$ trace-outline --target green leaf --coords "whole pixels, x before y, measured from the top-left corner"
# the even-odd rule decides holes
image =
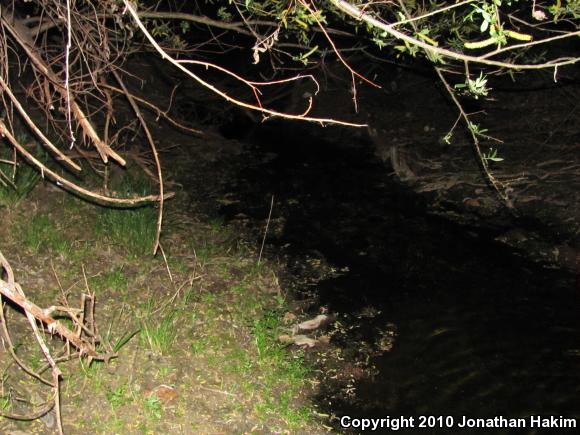
[[[485,20],[484,20],[481,25],[480,30],[482,33],[486,32],[489,27],[489,21]]]

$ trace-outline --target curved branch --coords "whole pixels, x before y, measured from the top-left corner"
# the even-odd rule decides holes
[[[137,25],[143,33],[145,37],[149,42],[162,57],[180,70],[203,86],[220,96],[227,101],[244,108],[260,112],[266,115],[277,117],[318,123],[323,124],[332,124],[356,127],[365,127],[367,124],[359,124],[336,120],[329,118],[317,118],[300,115],[293,115],[264,108],[254,104],[246,103],[230,96],[224,92],[199,77],[183,66],[180,62],[169,55],[159,45],[150,33],[145,27],[131,2],[127,0],[123,0],[126,9],[131,15]]]
[[[202,135],[205,133],[200,130],[188,127],[180,123],[166,113],[170,110],[163,110],[149,101],[143,98],[137,96],[131,93],[131,98],[135,101],[145,106],[145,108],[150,110],[157,114],[157,117],[162,117],[168,122],[174,126],[188,133]],[[102,87],[118,93],[124,95],[125,93],[123,90],[117,87],[105,83],[100,85]]]
[[[164,184],[159,154],[155,145],[153,137],[147,124],[137,104],[128,90],[120,75],[113,69],[112,73],[123,90],[126,97],[144,131],[153,155],[156,167],[159,186],[159,207],[156,232],[156,235],[153,248],[153,255],[155,255],[160,244],[160,237],[163,218],[164,202]]]
[[[255,36],[252,32],[243,27],[247,25],[258,26],[271,26],[276,27],[280,24],[274,21],[260,20],[247,20],[247,22],[227,22],[216,20],[206,16],[180,12],[160,11],[136,11],[140,19],[154,19],[177,20],[188,21],[221,29],[234,31],[247,36]],[[34,17],[23,20],[25,24],[39,22],[37,26],[30,28],[30,31],[37,35],[57,26],[62,24],[62,20],[58,21],[57,20],[44,23],[41,23],[40,17]],[[356,36],[351,33],[336,29],[327,29],[327,32],[339,36],[352,37]],[[111,18],[110,14],[97,14],[98,17]],[[469,2],[476,0],[465,0]]]
[[[29,127],[49,150],[53,152],[58,158],[64,162],[71,168],[77,171],[81,171],[81,167],[60,151],[40,130],[32,120],[13,93],[8,85],[0,75],[0,87],[8,96]]]
[[[232,30],[244,35],[253,36],[251,32],[243,28],[244,23],[238,22],[229,23],[212,19],[206,16],[193,15],[188,13],[174,12],[141,11],[137,12],[140,19],[175,19],[193,22],[227,30]],[[275,26],[278,24],[274,22],[254,22],[257,24],[271,25]]]
[[[429,44],[421,40],[409,36],[404,33],[393,28],[393,24],[388,24],[381,21],[354,5],[345,0],[329,0],[336,8],[355,19],[364,22],[373,27],[379,28],[391,36],[447,58],[458,60],[466,62],[470,62],[516,70],[533,70],[551,68],[555,68],[580,62],[580,57],[558,59],[540,64],[516,64],[508,62],[497,61],[486,59],[485,55],[481,56],[472,56],[461,53]],[[576,36],[580,35],[580,31],[569,33],[570,36]]]
[[[48,176],[58,184],[84,197],[89,198],[100,204],[123,206],[127,207],[136,206],[148,203],[160,201],[160,197],[156,195],[152,195],[134,198],[115,198],[101,195],[77,185],[48,168],[24,148],[14,137],[4,122],[0,118],[0,136],[6,137],[12,146],[24,157],[28,160],[30,164],[37,168],[43,176]],[[174,193],[169,193],[165,195],[165,199],[173,197]]]

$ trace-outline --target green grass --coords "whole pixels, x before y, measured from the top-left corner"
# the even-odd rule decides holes
[[[238,375],[242,375],[248,372],[253,369],[254,363],[251,356],[245,348],[241,347],[235,347],[228,352],[224,362],[224,369],[228,372],[232,374]]]
[[[278,341],[278,336],[285,332],[282,318],[287,309],[283,298],[279,298],[257,291],[253,278],[260,279],[252,274],[253,279],[243,281],[230,286],[225,293],[219,296],[209,293],[202,295],[199,301],[200,317],[203,321],[203,329],[199,331],[200,336],[193,339],[190,345],[192,354],[205,358],[207,365],[220,364],[223,371],[237,381],[228,387],[237,393],[255,397],[254,411],[263,422],[282,418],[291,428],[298,428],[312,420],[312,411],[298,404],[297,400],[311,373],[304,360],[304,353],[300,351],[290,353],[284,345]],[[229,311],[234,327],[230,331],[220,326],[219,320],[224,318],[223,299],[228,300]],[[249,332],[253,341],[244,343],[237,340],[236,333],[237,329]]]
[[[0,410],[7,412],[8,411],[11,409],[11,399],[8,395],[7,397],[0,397]]]
[[[27,247],[35,254],[44,251],[49,251],[64,255],[70,254],[73,250],[72,245],[67,239],[62,236],[62,232],[48,215],[36,214],[27,222],[22,224],[20,230],[23,243]]]
[[[282,332],[282,321],[283,311],[279,309],[264,312],[262,317],[254,321],[252,333],[254,338],[257,363],[263,376],[264,400],[257,402],[255,411],[265,419],[271,416],[281,416],[291,427],[297,427],[308,421],[311,417],[310,411],[305,408],[296,408],[293,400],[303,387],[310,371],[304,361],[304,354],[301,350],[290,355],[286,350],[284,345],[279,342],[277,338]]]
[[[225,218],[222,216],[218,216],[211,218],[208,223],[210,228],[212,232],[216,233],[221,232],[225,224]]]
[[[4,185],[0,184],[0,206],[11,208],[15,206],[28,196],[31,191],[36,187],[40,179],[39,173],[27,166],[22,166],[16,173],[15,177],[8,176],[12,184],[5,183]],[[4,177],[0,176],[1,181]]]
[[[162,366],[158,368],[157,374],[157,378],[162,378],[162,379],[168,376],[170,372],[171,371],[169,367],[163,366]]]
[[[151,254],[156,232],[157,210],[153,207],[143,207],[135,209],[116,209],[103,207],[99,209],[96,222],[94,228],[96,237],[120,246],[133,258],[144,256]]]
[[[123,270],[123,266],[117,267],[105,272],[89,278],[89,283],[91,288],[99,293],[104,290],[111,290],[116,293],[124,294],[127,292],[129,283],[128,279]]]
[[[209,340],[205,337],[201,337],[201,338],[196,339],[191,343],[190,348],[191,352],[195,355],[197,355],[201,354],[207,349],[209,344]]]
[[[139,334],[139,330],[134,330],[136,331],[128,331],[126,332],[114,342],[111,347],[113,352],[118,353],[138,332]]]
[[[254,323],[253,330],[253,334],[259,362],[261,363],[269,360],[273,357],[278,356],[282,347],[278,345],[276,339],[280,326],[280,316],[271,311],[266,313],[261,319],[257,319]]]
[[[141,324],[140,339],[142,346],[147,347],[154,353],[164,355],[170,352],[177,338],[178,330],[175,324],[179,312],[176,310],[172,310],[167,313],[161,311],[157,313],[153,313],[152,306],[148,304],[145,315],[141,319]]]
[[[169,257],[168,262],[170,269],[173,273],[184,275],[187,275],[190,271],[190,266],[189,262],[184,259],[176,257]]]
[[[100,362],[93,361],[89,364],[81,359],[79,359],[81,372],[85,379],[91,383],[94,390],[98,392],[103,390],[107,380],[103,368],[103,364]]]
[[[211,262],[212,258],[217,256],[220,252],[220,247],[216,244],[204,240],[200,242],[191,242],[191,249],[195,256],[197,261],[202,267],[207,264]]]
[[[129,393],[127,385],[124,384],[116,388],[112,388],[107,389],[106,394],[105,393],[108,402],[114,410],[126,404],[131,402],[133,399],[130,393]]]
[[[238,236],[219,218],[199,226],[200,230],[177,233],[182,243],[173,245],[168,260],[175,282],[171,283],[164,273],[149,270],[151,265],[160,266],[162,262],[148,261],[141,256],[150,254],[155,232],[156,210],[152,208],[121,210],[103,208],[95,210],[76,199],[65,199],[57,205],[65,211],[54,219],[38,214],[10,232],[28,247],[27,254],[49,251],[64,253],[56,259],[56,270],[64,276],[62,281],[66,290],[74,282],[71,292],[85,287],[81,270],[69,260],[84,248],[94,254],[94,261],[87,263],[88,286],[98,297],[97,313],[103,343],[97,348],[102,351],[110,345],[120,355],[113,363],[123,374],[132,369],[135,376],[132,381],[117,377],[103,362],[81,360],[80,369],[71,364],[71,370],[79,370],[78,381],[64,386],[62,391],[71,404],[75,399],[74,385],[87,386],[87,393],[99,398],[106,421],[88,420],[84,429],[89,433],[133,433],[139,425],[145,431],[162,433],[168,418],[177,419],[189,425],[191,409],[187,390],[192,380],[180,385],[174,374],[182,372],[199,378],[200,384],[227,393],[228,411],[237,419],[241,415],[266,431],[299,433],[312,418],[313,412],[304,407],[304,390],[310,374],[301,351],[287,348],[278,342],[278,335],[288,333],[281,317],[288,311],[283,296],[275,294],[279,287],[268,262],[256,266],[254,252],[233,241]],[[152,382],[175,382],[184,392],[180,417],[156,397],[145,394]],[[62,228],[80,229],[82,242],[69,242],[76,232],[63,233]],[[138,369],[151,362],[153,352],[155,365],[144,374]],[[125,345],[135,351],[136,358],[127,358]],[[140,187],[129,186],[124,193],[149,193],[134,191]],[[190,396],[193,401],[205,400],[196,393]],[[79,397],[77,406],[86,406],[86,400]],[[196,248],[198,265],[194,261],[192,247]],[[192,270],[196,270],[196,280],[190,281]]]
[[[152,395],[148,397],[144,400],[144,404],[143,404],[145,412],[148,417],[153,420],[160,420],[163,414],[162,409],[163,411],[162,405],[159,399],[156,395],[152,394]]]
[[[218,217],[210,220],[203,230],[189,239],[187,243],[188,248],[194,255],[198,263],[201,267],[221,261],[239,250],[237,245],[238,239],[238,235],[233,227],[226,225],[223,217]],[[224,274],[230,273],[229,272],[224,270]]]
[[[123,247],[130,257],[135,258],[151,254],[156,233],[156,227],[158,211],[154,206],[149,205],[136,208],[121,208],[99,207],[94,228],[96,237],[109,242]],[[125,198],[131,198],[150,194],[152,189],[149,180],[141,176],[133,175],[132,171],[127,171],[121,180],[114,183],[110,186],[116,197]]]
[[[14,167],[9,162],[13,160],[13,154],[11,150],[5,149],[4,152],[0,152],[0,171],[3,171],[0,175],[0,207],[5,207],[12,208],[26,198],[39,182],[40,178],[38,171],[25,163],[24,164],[20,158],[17,162],[16,171],[14,171]],[[20,141],[26,142],[28,138],[19,138]],[[41,160],[45,160],[45,156],[41,156]]]

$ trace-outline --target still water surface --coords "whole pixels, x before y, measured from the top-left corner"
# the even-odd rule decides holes
[[[580,426],[580,291],[575,277],[541,269],[525,262],[492,241],[493,231],[460,228],[428,215],[424,206],[392,181],[366,144],[344,146],[311,138],[306,130],[277,130],[269,128],[257,132],[252,139],[254,147],[231,187],[242,200],[240,204],[223,209],[230,216],[241,213],[263,220],[268,214],[271,195],[275,195],[274,217],[285,216],[283,233],[269,239],[271,252],[278,252],[286,245],[287,252],[299,259],[310,253],[320,254],[338,268],[348,267],[349,273],[320,282],[315,289],[320,304],[360,325],[361,337],[369,340],[389,322],[397,325],[398,333],[393,349],[371,360],[379,372],[373,379],[357,382],[355,398],[321,402],[325,409],[338,415],[369,418],[435,416],[454,416],[454,429],[402,429],[395,433],[424,434],[474,433],[475,429],[461,429],[457,427],[462,418],[502,417],[528,419],[534,415],[578,418]],[[479,434],[535,434],[580,433],[580,430],[533,429],[529,427],[523,429],[480,429]],[[356,314],[370,307],[379,314],[368,320]]]

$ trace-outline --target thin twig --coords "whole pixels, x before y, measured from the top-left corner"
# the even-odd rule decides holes
[[[281,118],[313,122],[319,123],[323,125],[328,124],[342,125],[354,127],[366,127],[366,124],[359,124],[328,118],[319,118],[300,115],[294,115],[262,107],[258,105],[244,102],[236,98],[232,97],[192,72],[187,68],[178,60],[169,55],[157,42],[145,26],[139,17],[132,2],[126,0],[122,0],[126,10],[130,13],[135,23],[139,28],[147,40],[165,61],[166,60],[188,76],[203,86],[221,97],[228,102],[244,108],[260,112],[267,116],[272,116]]]
[[[261,247],[259,254],[258,262],[257,263],[259,267],[261,260],[263,251],[265,244],[266,239],[271,218],[274,202],[274,195],[272,195],[269,213],[263,237]]]
[[[156,234],[152,251],[153,255],[155,255],[160,245],[160,237],[162,226],[164,206],[164,201],[165,197],[164,192],[164,183],[159,155],[151,132],[137,104],[129,92],[120,75],[113,69],[112,73],[120,86],[123,90],[127,99],[140,123],[152,152],[156,167],[159,187],[159,208],[157,222]]]

